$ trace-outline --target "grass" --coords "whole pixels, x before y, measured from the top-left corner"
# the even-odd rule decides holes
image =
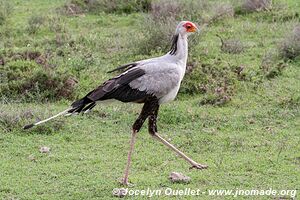
[[[300,107],[300,62],[298,58],[288,61],[273,59],[268,63],[268,69],[262,69],[262,62],[266,54],[277,50],[280,45],[299,21],[299,17],[286,18],[272,10],[239,15],[216,20],[203,28],[200,36],[195,38],[201,40],[193,49],[191,61],[198,63],[185,78],[181,92],[176,101],[161,107],[158,123],[159,132],[174,144],[197,161],[209,165],[209,169],[201,171],[190,170],[186,163],[149,136],[146,125],[139,134],[133,158],[130,181],[135,184],[133,189],[188,188],[204,191],[211,189],[282,189],[299,190],[300,180],[300,139],[299,135]],[[62,118],[48,124],[26,131],[22,130],[22,126],[63,110],[72,102],[65,99],[44,99],[42,91],[40,95],[35,93],[28,99],[21,95],[8,97],[1,94],[0,115],[0,199],[113,199],[112,190],[119,187],[118,180],[122,175],[125,166],[130,134],[130,127],[140,111],[142,105],[117,103],[109,104],[101,104],[92,112],[87,115]],[[111,76],[105,72],[121,64],[162,54],[156,50],[149,55],[136,54],[137,45],[144,37],[140,31],[146,13],[117,14],[111,13],[85,14],[81,16],[68,16],[57,14],[57,8],[64,6],[66,2],[61,0],[51,1],[31,0],[26,2],[13,0],[13,12],[5,18],[5,22],[0,28],[0,59],[4,59],[6,68],[15,62],[43,70],[45,66],[55,74],[71,74],[79,81],[74,90],[76,97],[80,97]],[[231,81],[230,100],[223,105],[203,104],[217,88],[223,87],[222,73]],[[239,54],[232,54],[222,51],[220,39],[215,34],[225,39],[237,39],[243,43],[243,51]],[[38,52],[47,60],[46,64],[39,64],[34,60],[11,60],[10,53],[17,54],[28,50]],[[190,184],[171,183],[168,179],[169,174],[175,170],[191,177]],[[295,0],[286,1],[289,14],[296,12],[300,5]],[[283,61],[286,67],[275,76],[269,76],[271,70]],[[232,199],[231,196],[210,196],[203,194],[200,199]],[[152,199],[195,199],[191,196],[180,197],[157,196]],[[201,88],[208,90],[191,95],[187,92],[190,87]],[[254,199],[278,199],[284,196],[259,196]],[[40,153],[39,149],[43,146],[51,147],[50,153]],[[234,72],[236,68],[243,68],[239,78]],[[205,66],[216,66],[207,73]],[[253,199],[252,197],[240,196],[237,199]],[[33,32],[29,31],[30,24],[36,28]],[[139,195],[136,199],[146,199]]]

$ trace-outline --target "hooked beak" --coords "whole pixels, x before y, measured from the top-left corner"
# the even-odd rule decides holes
[[[196,26],[192,26],[194,27],[190,28],[189,32],[200,32],[199,28]]]

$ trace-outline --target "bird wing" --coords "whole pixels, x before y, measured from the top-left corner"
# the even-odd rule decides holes
[[[144,91],[148,94],[154,95],[158,98],[160,98],[166,95],[181,82],[181,72],[179,68],[176,64],[168,62],[163,62],[161,59],[160,61],[150,62],[146,64],[140,66],[139,68],[145,71],[145,74],[133,80],[129,83],[130,87],[134,89],[138,89],[140,91]]]
[[[146,72],[142,69],[137,67],[134,67],[113,78],[108,80],[87,95],[87,99],[88,98],[93,101],[103,100],[110,99],[115,99],[120,100],[125,102],[134,101],[140,98],[142,98],[147,94],[142,92],[140,93],[137,91],[133,90],[129,87],[129,83],[134,80],[144,75],[145,73]]]

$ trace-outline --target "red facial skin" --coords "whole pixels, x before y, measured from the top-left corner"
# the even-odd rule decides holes
[[[183,26],[185,27],[187,32],[196,32],[197,31],[197,27],[195,26],[196,25],[191,22],[186,22]]]

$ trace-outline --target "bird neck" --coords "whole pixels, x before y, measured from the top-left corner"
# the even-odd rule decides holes
[[[181,61],[185,64],[186,64],[188,53],[188,46],[187,35],[185,34],[183,35],[179,34],[175,34],[173,37],[171,49],[169,53],[170,55],[174,56],[177,60]]]

